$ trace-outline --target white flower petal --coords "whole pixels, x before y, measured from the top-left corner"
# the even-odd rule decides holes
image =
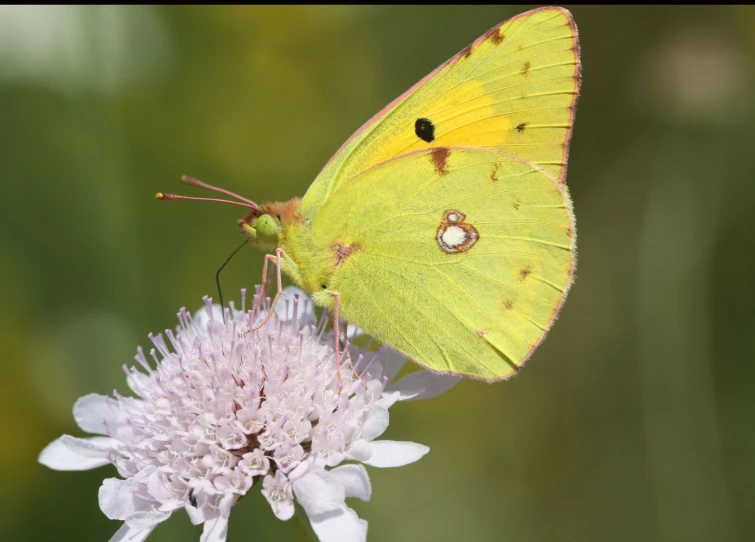
[[[328,472],[324,471],[313,471],[302,477],[294,482],[293,486],[297,501],[301,504],[309,516],[330,512],[337,509],[344,504],[345,498],[344,488],[337,480],[330,477]]]
[[[99,491],[99,501],[100,507],[104,514],[110,519],[117,519],[124,520],[132,514],[134,510],[133,499],[133,493],[138,490],[138,484],[118,479],[111,478],[104,480]]]
[[[360,519],[354,511],[343,504],[339,509],[328,513],[317,515],[309,515],[309,517],[312,527],[320,542],[365,542],[367,537],[367,521]]]
[[[115,400],[109,397],[97,394],[89,394],[78,399],[74,405],[73,410],[74,418],[79,427],[83,430],[92,433],[105,435],[111,430],[125,421],[126,416]]]
[[[388,427],[389,423],[389,414],[387,409],[379,406],[376,406],[370,410],[363,424],[361,431],[361,437],[366,440],[370,441],[382,435]]]
[[[187,503],[184,508],[189,516],[190,520],[193,525],[197,525],[202,523],[206,520],[204,514],[202,510]]]
[[[324,470],[327,462],[320,458],[316,458],[311,456],[303,461],[287,475],[289,480],[296,481],[309,473],[316,470]]]
[[[220,304],[213,304],[211,314],[207,309],[206,305],[194,313],[193,317],[193,321],[196,327],[201,331],[205,331],[209,322],[212,321],[219,322],[223,322],[223,313]]]
[[[355,326],[351,324],[347,324],[347,330],[346,334],[349,341],[352,341],[360,336],[364,335],[364,331],[362,329]]]
[[[145,390],[150,390],[153,386],[152,379],[148,376],[137,371],[135,372],[130,372],[127,377],[127,384],[132,391],[140,397],[145,397]]]
[[[143,542],[152,531],[154,527],[136,529],[131,527],[130,528],[125,522],[118,531],[111,538],[109,542]]]
[[[364,462],[372,456],[372,450],[371,443],[363,439],[361,439],[356,441],[349,447],[348,452],[350,458],[355,460]]]
[[[328,472],[329,477],[338,481],[344,489],[345,496],[358,498],[364,501],[369,501],[371,494],[371,486],[368,474],[364,466],[355,464],[348,464],[333,469]]]
[[[289,519],[293,516],[295,511],[292,491],[291,482],[279,469],[274,476],[268,474],[263,480],[263,487],[261,492],[268,501],[275,515],[280,519],[285,521]]]
[[[108,456],[115,441],[106,437],[94,437],[86,439],[80,439],[67,435],[63,435],[43,449],[39,456],[39,462],[44,465],[55,470],[68,471],[88,470],[110,463]]]
[[[235,503],[237,499],[237,495],[231,493],[227,493],[221,500],[219,504],[219,511],[222,516],[228,518],[232,507]]]
[[[407,360],[404,355],[385,347],[382,347],[379,352],[379,359],[384,368],[384,375],[390,384],[396,376],[404,366]]]
[[[104,480],[99,491],[99,502],[101,510],[110,519],[124,520],[133,528],[147,528],[152,527],[169,517],[171,512],[161,512],[155,509],[160,504],[150,498],[144,485],[125,480],[110,478]]]
[[[280,319],[287,322],[292,321],[294,316],[293,309],[295,300],[295,296],[298,296],[297,307],[297,320],[299,324],[312,324],[316,322],[316,317],[313,303],[303,290],[294,286],[288,286],[282,290],[281,296],[276,304],[274,311]]]
[[[419,370],[405,376],[393,384],[386,386],[386,393],[398,391],[401,394],[399,400],[416,400],[432,398],[448,390],[461,381],[462,377],[453,375],[437,375],[425,370]]]
[[[382,440],[370,443],[372,450],[372,454],[370,458],[362,462],[366,464],[377,467],[397,467],[409,464],[418,460],[429,451],[428,447],[417,443]]]
[[[200,542],[223,542],[226,540],[228,529],[228,517],[221,514],[215,518],[205,521],[204,525],[203,532],[200,538]]]
[[[292,500],[281,502],[276,505],[272,507],[273,511],[277,518],[283,521],[287,521],[294,515],[295,511],[295,506],[293,501]]]
[[[386,392],[384,391],[381,396],[374,404],[383,408],[388,409],[399,400],[401,400],[401,393],[397,391]]]

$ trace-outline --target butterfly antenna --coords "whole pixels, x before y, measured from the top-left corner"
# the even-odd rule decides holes
[[[158,192],[156,195],[156,199],[161,200],[179,200],[196,201],[215,202],[241,206],[259,212],[260,210],[259,206],[255,204],[245,203],[235,201],[213,198],[204,198],[184,196],[168,193]]]
[[[203,188],[225,194],[248,204],[256,210],[259,210],[259,206],[254,202],[235,193],[228,190],[213,186],[188,176],[182,176],[182,181],[187,184]]]
[[[223,299],[221,286],[220,281],[220,275],[223,270],[230,261],[239,251],[248,242],[245,239],[227,258],[216,272],[216,282],[221,308],[222,315],[225,323],[225,309]]]

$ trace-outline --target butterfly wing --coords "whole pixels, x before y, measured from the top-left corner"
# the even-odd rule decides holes
[[[302,200],[301,208],[304,215],[310,218],[340,186],[360,172],[380,162],[417,150],[450,146],[475,146],[512,152],[539,166],[554,179],[564,180],[568,150],[580,80],[579,50],[576,27],[570,13],[562,8],[540,8],[517,16],[495,27],[418,83],[366,123],[343,145],[318,176]]]
[[[340,294],[340,310],[345,319],[424,366],[436,372],[460,374],[491,381],[511,376],[536,348],[555,319],[572,281],[575,262],[575,230],[571,204],[566,188],[534,164],[509,154],[483,148],[441,148],[414,152],[376,165],[339,187],[312,221],[310,242],[313,252],[330,255],[329,271],[324,286]]]

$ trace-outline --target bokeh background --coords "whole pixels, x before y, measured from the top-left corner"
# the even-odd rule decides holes
[[[585,70],[568,175],[579,231],[577,280],[556,327],[521,374],[507,383],[464,382],[438,399],[395,406],[387,438],[427,443],[432,451],[418,463],[396,470],[371,469],[373,501],[352,504],[369,523],[369,540],[721,541],[755,540],[755,10],[751,7],[575,8]],[[239,242],[236,208],[204,204],[155,202],[157,190],[203,195],[178,183],[184,172],[259,200],[283,200],[303,194],[322,166],[352,131],[401,92],[498,22],[527,9],[520,7],[227,7],[0,7],[0,343],[3,352],[0,382],[0,540],[106,540],[119,528],[98,510],[97,491],[102,479],[116,474],[112,466],[81,473],[53,472],[36,463],[39,450],[62,433],[83,436],[70,415],[75,398],[87,393],[128,392],[121,369],[150,332],[174,326],[178,307],[199,308],[202,294],[214,295],[214,272]],[[288,525],[277,520],[256,490],[232,511],[229,540],[296,540]],[[250,248],[241,252],[225,272],[224,288],[230,298],[260,279],[262,256]],[[180,511],[150,536],[155,541],[198,540],[199,532]]]

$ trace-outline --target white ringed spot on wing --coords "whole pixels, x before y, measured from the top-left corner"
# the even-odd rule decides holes
[[[436,240],[440,248],[446,253],[453,254],[465,252],[472,248],[479,239],[479,233],[472,224],[465,223],[466,215],[455,209],[448,209],[444,213],[437,231]]]

